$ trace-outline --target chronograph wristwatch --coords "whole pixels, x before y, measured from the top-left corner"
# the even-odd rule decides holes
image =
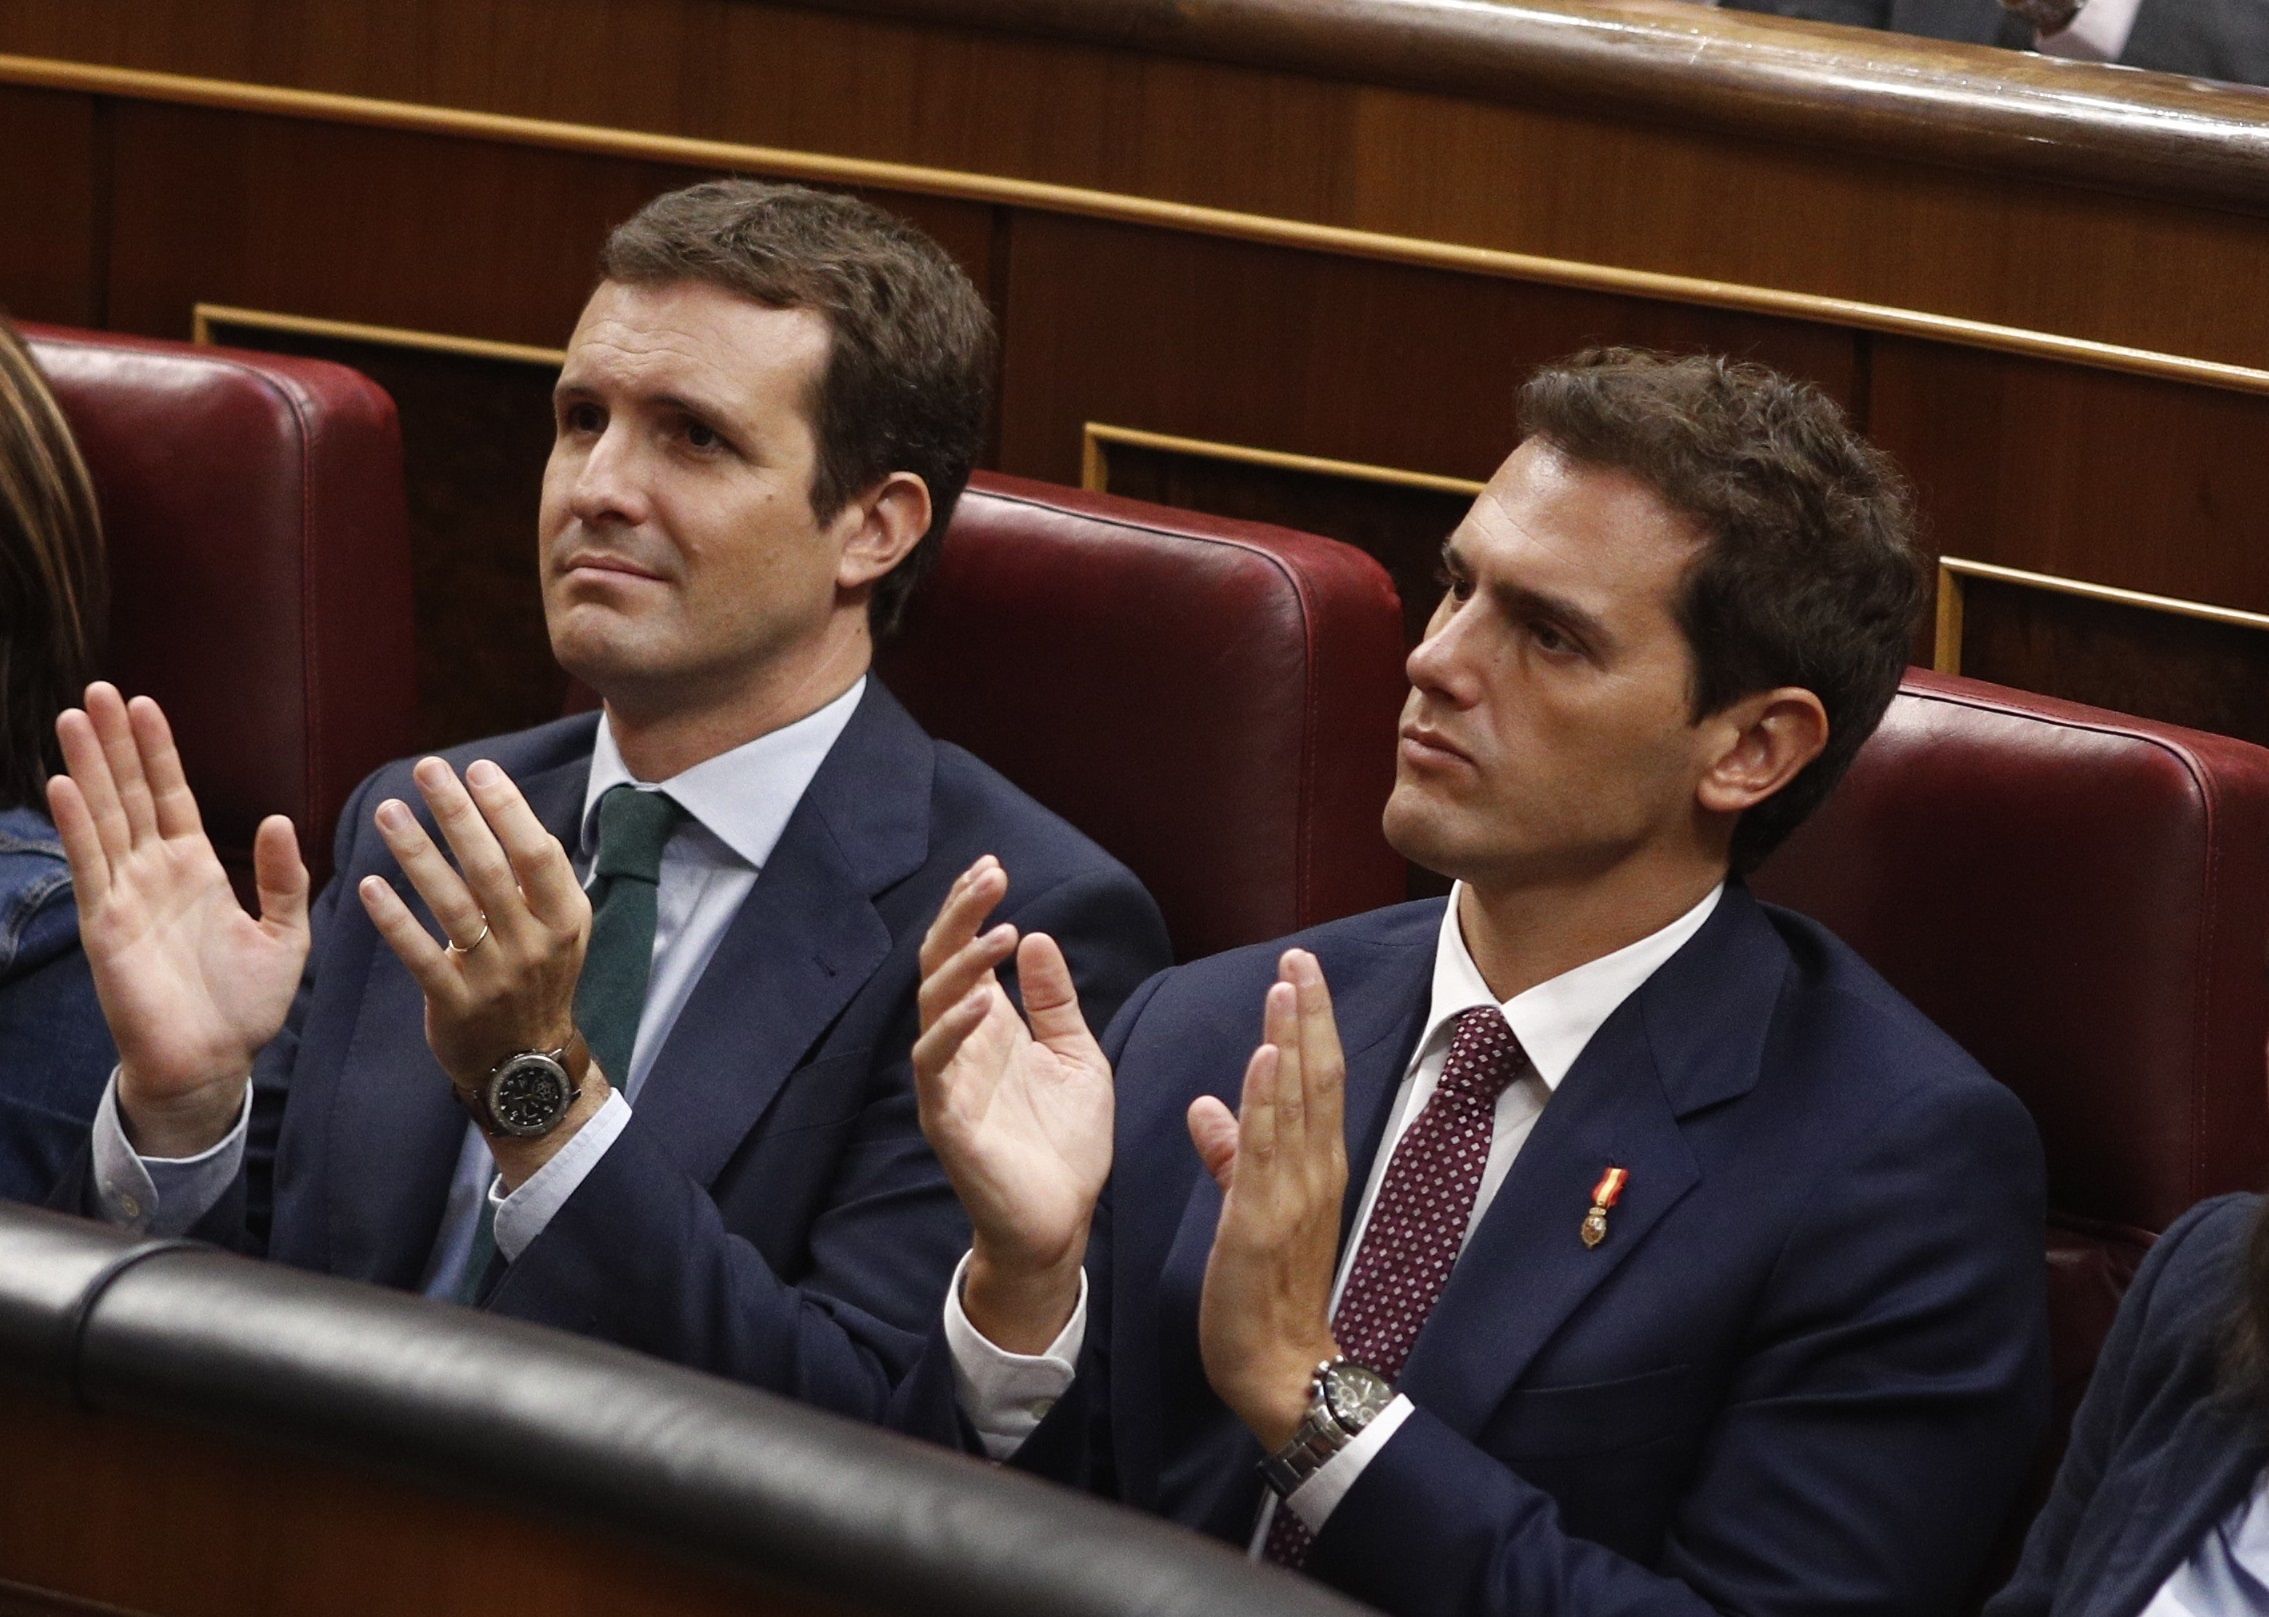
[[[555,1129],[577,1100],[590,1063],[587,1047],[579,1031],[571,1033],[563,1047],[548,1052],[522,1051],[505,1057],[474,1088],[457,1088],[457,1095],[485,1134],[535,1139]]]
[[[1267,1483],[1280,1498],[1287,1497],[1341,1451],[1394,1400],[1393,1385],[1376,1371],[1344,1356],[1320,1363],[1313,1374],[1309,1407],[1305,1417],[1286,1445],[1263,1459],[1260,1466]]]

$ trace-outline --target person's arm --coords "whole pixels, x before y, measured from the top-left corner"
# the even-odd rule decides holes
[[[219,1208],[242,1172],[252,1099],[248,1086],[238,1121],[220,1141],[191,1157],[176,1159],[144,1157],[132,1148],[119,1109],[116,1069],[97,1105],[91,1132],[91,1172],[83,1186],[70,1180],[63,1205],[137,1234],[161,1237],[184,1236]]]
[[[957,1269],[942,1320],[912,1372],[900,1385],[885,1421],[902,1432],[998,1460],[1065,1485],[1115,1498],[1117,1491],[1109,1438],[1112,1191],[1107,1179],[1093,1209],[1073,1312],[1055,1339],[1036,1353],[1013,1353],[998,1347],[971,1324],[961,1297],[966,1264]],[[1105,1063],[1112,1071],[1169,973],[1162,971],[1138,988],[1119,1010],[1102,1039]]]
[[[2049,1497],[2027,1535],[2019,1563],[2009,1583],[1987,1605],[1985,1617],[2048,1617],[2091,1503],[2138,1403],[2163,1392],[2163,1366],[2146,1363],[2145,1352],[2159,1281],[2183,1245],[2201,1226],[2218,1217],[2233,1218],[2253,1205],[2250,1198],[2220,1198],[2191,1209],[2162,1235],[2142,1263],[2121,1303],[2090,1378]]]
[[[270,1222],[271,1176],[289,1080],[313,993],[331,937],[341,889],[336,881],[327,884],[310,909],[311,946],[296,995],[280,1032],[260,1051],[236,1126],[218,1143],[187,1159],[148,1158],[135,1153],[118,1110],[116,1071],[96,1113],[89,1152],[82,1153],[60,1180],[48,1204],[153,1235],[185,1235],[255,1255],[264,1252]],[[341,812],[334,839],[334,870],[350,869],[359,826],[377,777],[363,783]]]
[[[243,1222],[238,1170],[250,1135],[247,1089],[304,992],[311,931],[305,873],[289,821],[274,815],[260,825],[254,855],[263,913],[257,922],[240,907],[205,833],[164,715],[147,697],[127,703],[112,686],[98,683],[57,723],[69,773],[50,782],[49,803],[74,871],[86,958],[121,1060],[98,1116],[89,1151],[55,1187],[54,1204],[126,1224],[233,1241]]]
[[[964,1236],[940,1168],[920,1137],[906,1064],[884,1060],[841,1075],[865,1094],[833,1175],[832,1198],[811,1232],[812,1267],[791,1285],[746,1241],[729,1231],[706,1188],[689,1179],[634,1111],[622,1118],[597,1072],[561,1126],[537,1140],[490,1139],[506,1190],[537,1189],[555,1168],[571,1167],[578,1180],[535,1235],[500,1218],[500,1240],[522,1248],[487,1303],[492,1309],[607,1338],[853,1415],[879,1416],[920,1342],[918,1332],[887,1323],[885,1314],[914,1321],[936,1310]],[[401,803],[380,804],[375,820],[402,870],[448,936],[483,937],[472,950],[450,950],[428,933],[387,883],[372,877],[359,890],[375,926],[426,993],[428,1043],[459,1088],[470,1088],[506,1053],[566,1044],[590,914],[562,850],[499,770],[476,762],[462,782],[437,759],[414,772],[456,863],[452,866]],[[1021,914],[1074,936],[1099,996],[1119,998],[1155,964],[1136,940],[1159,936],[1154,907],[1129,878],[1065,882],[1028,900]],[[615,1120],[602,1151],[577,1145],[603,1110]],[[1076,993],[1058,952],[1051,991]],[[1008,1017],[1017,1013],[996,981]]]
[[[289,820],[272,815],[257,828],[254,852],[262,915],[256,920],[239,905],[204,830],[164,716],[148,697],[127,703],[113,687],[98,682],[86,692],[86,708],[65,711],[56,725],[69,772],[49,782],[49,806],[71,865],[80,908],[82,941],[120,1057],[119,1105],[130,1142],[142,1155],[181,1159],[210,1149],[227,1136],[241,1114],[255,1059],[283,1026],[309,950],[308,879]]]
[[[808,1238],[808,1264],[784,1275],[751,1243],[729,1230],[707,1190],[683,1173],[630,1110],[620,1133],[537,1237],[513,1263],[487,1304],[492,1310],[570,1327],[865,1420],[886,1420],[895,1387],[917,1355],[969,1242],[969,1225],[919,1125],[910,1060],[913,984],[900,1053],[858,1059],[834,1081],[861,1086],[865,1098],[835,1161]],[[1056,937],[1069,960],[1079,1003],[1114,1009],[1164,962],[1164,936],[1148,897],[1131,878],[1115,871],[1074,878],[1023,898],[1005,911],[1006,924]]]
[[[1795,1617],[1801,1613],[1951,1614],[1959,1610],[2030,1461],[2046,1415],[2044,1272],[2038,1244],[2043,1196],[2038,1144],[2024,1110],[2007,1092],[1972,1090],[1955,1103],[1891,1094],[1858,1156],[1826,1168],[1759,1301],[1750,1341],[1656,1562],[1646,1566],[1564,1531],[1552,1499],[1502,1462],[1418,1407],[1370,1463],[1318,1532],[1308,1569],[1394,1613],[1585,1614],[1643,1610],[1661,1617]]]

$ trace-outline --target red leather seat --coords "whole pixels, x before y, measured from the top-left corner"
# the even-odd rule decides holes
[[[29,325],[23,329],[71,424],[97,489],[110,556],[113,597],[109,673],[127,691],[153,694],[169,714],[214,844],[244,886],[254,828],[269,812],[291,816],[317,883],[328,873],[332,824],[346,796],[369,769],[410,749],[415,723],[410,562],[399,434],[392,400],[368,378],[333,363]]]
[[[2240,742],[1967,680],[1914,671],[1838,793],[1757,876],[1759,893],[1812,914],[1836,931],[2028,1104],[2042,1132],[2049,1173],[2048,1251],[2059,1435],[2085,1383],[2121,1294],[2152,1237],[2201,1197],[2262,1187],[2269,1172],[2269,1106],[2261,1058],[2269,1004],[2269,751]]]
[[[937,571],[916,596],[906,627],[882,658],[884,676],[933,734],[967,747],[1108,848],[1146,883],[1161,905],[1181,959],[1253,942],[1404,897],[1406,868],[1384,841],[1378,820],[1392,781],[1395,726],[1406,687],[1401,607],[1387,574],[1365,554],[1330,540],[999,476],[979,475],[958,509]]]

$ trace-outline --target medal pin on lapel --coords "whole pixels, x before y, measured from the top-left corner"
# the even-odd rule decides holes
[[[1595,1248],[1603,1242],[1608,1233],[1607,1213],[1620,1199],[1629,1179],[1628,1170],[1610,1165],[1592,1191],[1592,1204],[1581,1225],[1580,1236],[1586,1249]]]

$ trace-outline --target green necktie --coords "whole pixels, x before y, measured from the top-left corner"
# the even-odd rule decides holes
[[[600,1070],[619,1091],[627,1086],[629,1065],[650,974],[661,850],[686,815],[668,796],[622,784],[611,788],[601,800],[599,844],[593,867],[594,926],[576,998],[575,1019]],[[478,1304],[494,1262],[493,1209],[484,1182],[469,1259],[453,1293],[459,1303]]]
[[[649,981],[657,912],[657,892],[662,848],[687,815],[668,795],[621,784],[608,789],[598,808],[599,835],[590,889],[594,910],[591,937],[575,1000],[576,1021],[600,1070],[617,1090],[627,1090],[631,1059]]]

